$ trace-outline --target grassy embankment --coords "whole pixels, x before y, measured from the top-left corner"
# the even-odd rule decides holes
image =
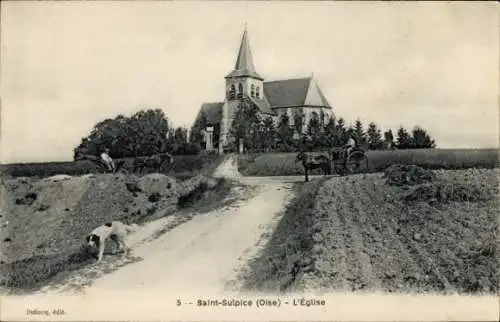
[[[118,174],[99,175],[94,178],[76,177],[62,182],[40,181],[38,177],[60,174],[63,167],[41,165],[10,168],[14,174],[33,175],[31,178],[7,179],[2,182],[2,197],[9,205],[2,221],[9,221],[7,235],[2,234],[4,257],[8,260],[1,264],[2,285],[13,291],[25,291],[34,290],[48,283],[56,277],[84,267],[93,262],[93,258],[84,245],[84,235],[104,222],[112,220],[119,220],[129,223],[143,224],[156,219],[175,214],[176,220],[156,234],[164,233],[178,225],[189,220],[194,214],[206,212],[222,205],[226,200],[236,183],[223,179],[213,179],[203,174],[210,174],[220,162],[220,158],[186,158],[191,161],[179,162],[175,169],[185,179],[181,181],[165,176],[152,174],[140,177],[132,175]]]

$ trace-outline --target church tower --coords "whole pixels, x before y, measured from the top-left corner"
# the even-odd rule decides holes
[[[245,25],[234,69],[225,78],[225,101],[222,110],[221,131],[219,148],[222,153],[222,147],[227,144],[227,136],[240,99],[246,96],[258,99],[263,99],[264,95],[263,83],[264,79],[256,72],[250,47],[247,29]]]
[[[234,70],[225,77],[226,81],[226,100],[230,101],[242,98],[244,94],[252,97],[259,98],[263,98],[263,78],[256,72],[250,47],[246,26],[242,38]]]

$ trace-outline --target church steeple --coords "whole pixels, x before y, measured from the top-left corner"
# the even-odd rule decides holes
[[[251,77],[260,80],[264,79],[256,72],[250,47],[247,29],[245,24],[245,27],[241,41],[237,58],[235,66],[233,71],[226,76],[226,78],[239,77]]]

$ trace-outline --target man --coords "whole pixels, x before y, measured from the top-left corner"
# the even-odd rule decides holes
[[[347,154],[348,156],[354,147],[355,149],[356,143],[352,135],[350,135],[347,144],[345,146]]]
[[[109,155],[109,149],[107,148],[106,147],[105,152],[101,153],[101,158],[105,164],[108,168],[109,171],[113,172],[115,171],[115,167],[114,163],[112,159]]]

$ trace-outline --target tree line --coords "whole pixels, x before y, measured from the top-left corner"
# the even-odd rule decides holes
[[[301,150],[316,151],[345,145],[351,135],[358,144],[372,150],[385,149],[408,149],[433,148],[437,145],[430,135],[422,128],[416,126],[411,132],[402,127],[398,129],[395,137],[391,129],[383,131],[372,121],[365,127],[360,120],[356,120],[353,125],[348,125],[343,118],[312,117],[307,124],[303,124],[304,115],[295,116],[293,126],[287,114],[281,115],[276,123],[271,117],[261,114],[257,107],[248,100],[243,99],[237,111],[229,132],[229,151],[237,151],[238,143],[242,138],[246,150],[250,152],[267,151],[288,152]],[[191,128],[188,141],[188,129],[184,127],[174,127],[164,112],[160,109],[141,110],[129,117],[123,115],[103,120],[95,125],[88,136],[84,137],[74,150],[74,156],[78,153],[98,155],[108,148],[112,157],[117,158],[144,156],[167,152],[180,155],[198,154],[202,149],[201,145],[204,140],[203,130],[207,124],[205,114]],[[214,130],[214,146],[218,148],[219,129],[217,125]]]
[[[300,150],[311,151],[316,151],[345,145],[351,135],[359,145],[371,150],[392,149],[412,149],[435,148],[436,144],[434,140],[427,131],[417,126],[410,131],[402,127],[398,129],[395,137],[391,129],[383,131],[372,121],[365,127],[359,119],[349,126],[342,117],[338,118],[332,117],[324,119],[323,115],[310,118],[308,123],[304,125],[304,115],[295,115],[293,125],[288,114],[281,114],[276,125],[271,117],[262,115],[256,106],[250,102],[243,100],[236,114],[230,130],[230,150],[236,150],[240,139],[244,141],[245,148],[249,151],[271,151],[288,152]]]

